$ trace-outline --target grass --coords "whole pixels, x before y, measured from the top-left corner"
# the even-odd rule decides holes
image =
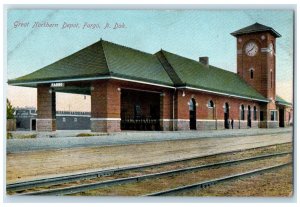
[[[37,138],[37,134],[29,134],[23,135],[25,134],[21,135],[15,134],[13,137],[12,133],[7,133],[7,139],[28,139]]]

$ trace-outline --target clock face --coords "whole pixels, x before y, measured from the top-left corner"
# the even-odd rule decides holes
[[[245,52],[248,56],[252,56],[256,55],[256,54],[258,51],[258,47],[256,43],[254,42],[251,42],[247,43],[245,48]]]

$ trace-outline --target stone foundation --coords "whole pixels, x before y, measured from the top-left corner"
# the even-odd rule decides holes
[[[121,119],[116,119],[112,120],[103,118],[104,119],[98,118],[100,119],[95,118],[91,118],[91,122],[90,120],[91,126],[91,131],[94,132],[119,132],[121,131],[120,124]]]
[[[160,129],[163,131],[173,131],[173,122],[172,120],[168,120],[162,119],[164,120],[160,120]]]
[[[54,119],[36,119],[36,127],[37,131],[44,132],[49,132],[56,131],[56,120]]]
[[[224,120],[217,120],[217,127],[218,131],[220,129],[225,129],[225,127]]]
[[[248,128],[247,124],[247,120],[240,120],[236,123],[238,123],[239,129],[247,129]]]
[[[279,126],[279,122],[277,121],[267,121],[267,128],[278,128]]]
[[[213,130],[217,129],[217,120],[197,120],[197,126],[196,124],[197,130]]]
[[[251,128],[259,128],[259,121],[252,121],[251,124]]]
[[[259,123],[259,127],[262,128],[275,128],[279,127],[279,122],[277,121],[260,121]]]
[[[186,131],[190,130],[190,122],[189,120],[185,120],[175,119],[174,122],[175,130],[177,131],[181,131],[185,130]]]

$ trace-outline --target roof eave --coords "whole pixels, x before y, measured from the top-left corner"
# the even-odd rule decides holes
[[[16,86],[33,87],[37,87],[38,84],[48,84],[55,83],[68,82],[85,81],[102,80],[113,79],[117,80],[133,82],[140,83],[144,84],[157,86],[170,88],[174,88],[176,87],[167,84],[150,82],[151,81],[138,80],[125,77],[121,77],[114,75],[115,76],[109,75],[105,76],[92,77],[78,78],[62,79],[42,80],[38,80],[20,81],[9,80],[8,83],[10,85]]]
[[[273,29],[269,29],[271,30],[257,30],[245,32],[240,32],[236,31],[229,34],[233,35],[231,36],[238,37],[239,35],[248,34],[260,32],[271,32],[276,38],[280,38],[281,36],[280,34]]]
[[[250,100],[254,101],[258,101],[267,103],[270,101],[266,99],[264,99],[251,97],[247,96],[232,94],[210,90],[199,88],[188,86],[181,86],[176,88],[181,89],[183,89],[181,88],[195,90],[209,93],[213,93],[214,94],[226,96],[238,98]]]
[[[275,101],[277,105],[280,105],[292,107],[292,103],[287,103],[289,102],[284,103],[286,102]]]

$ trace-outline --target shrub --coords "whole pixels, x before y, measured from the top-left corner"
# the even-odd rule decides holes
[[[7,98],[7,119],[14,119],[14,115],[15,109],[11,104],[9,100]]]

